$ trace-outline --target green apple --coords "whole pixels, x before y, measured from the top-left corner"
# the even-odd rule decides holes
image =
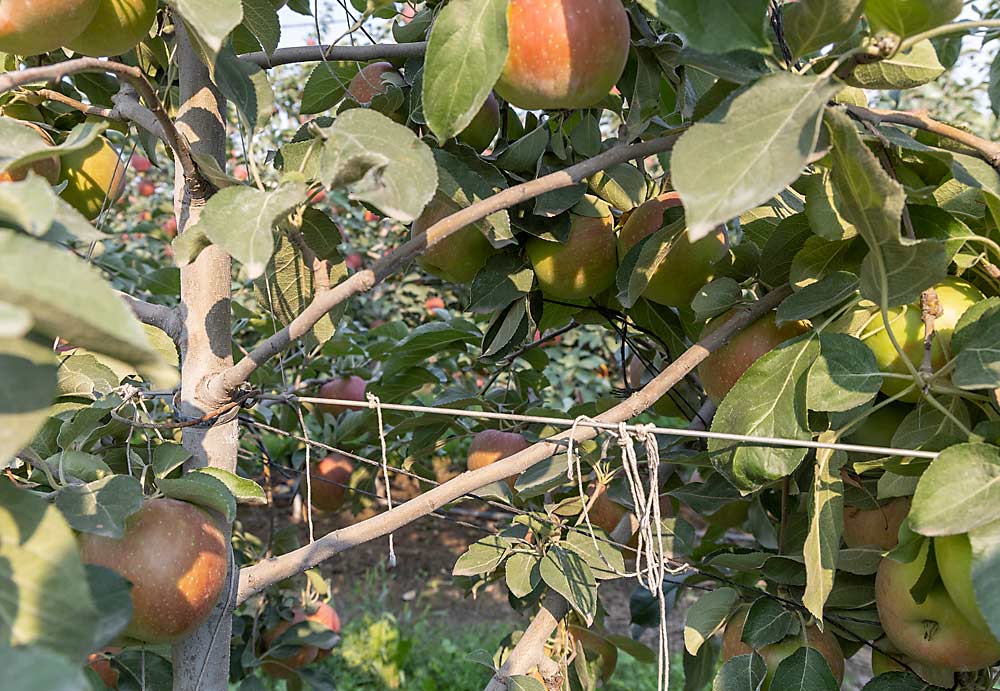
[[[664,305],[687,309],[700,288],[712,279],[714,274],[714,264],[725,255],[727,245],[725,232],[720,229],[693,243],[689,240],[686,232],[682,231],[674,241],[668,253],[651,277],[642,297]],[[632,212],[620,230],[618,241],[618,254],[623,258],[634,245],[664,226],[664,216],[667,209],[682,205],[677,192],[668,192],[644,203]]]
[[[499,103],[491,91],[481,108],[466,127],[458,136],[459,140],[468,145],[478,152],[482,152],[490,146],[499,130],[501,121]]]
[[[60,179],[68,184],[61,194],[64,199],[89,219],[97,218],[102,209],[116,201],[123,193],[125,185],[123,164],[119,159],[118,154],[106,139],[98,138],[85,148],[70,152],[62,156],[62,169]]]
[[[81,33],[64,45],[68,48],[80,54],[96,57],[121,55],[128,52],[146,37],[156,16],[157,4],[156,0],[100,0],[96,15]]]
[[[990,629],[977,604],[971,575],[972,555],[971,545],[968,534],[934,537],[935,557],[941,579],[949,595],[964,617],[982,629]]]
[[[909,563],[901,563],[888,558],[882,560],[876,576],[876,602],[882,627],[891,643],[905,655],[927,664],[949,668],[958,671],[974,671],[988,666],[1000,659],[1000,644],[989,631],[964,616],[940,580],[932,586],[922,603],[914,601],[911,590],[923,573],[928,555],[930,542],[925,541],[916,559]]]
[[[949,358],[951,337],[956,324],[965,311],[984,298],[983,294],[973,285],[959,278],[949,277],[934,287],[944,313],[935,319],[934,340],[932,346],[932,366],[936,370],[943,366]],[[911,304],[889,309],[889,326],[900,347],[912,364],[919,368],[924,356],[924,327],[919,300]],[[867,331],[860,336],[874,353],[881,371],[909,375],[910,371],[894,346],[887,332],[881,316],[876,314]],[[899,393],[912,383],[909,379],[886,377],[882,386],[882,392],[891,396]],[[919,397],[919,393],[915,391],[900,399],[907,402],[915,402]]]
[[[453,283],[470,283],[495,250],[479,228],[477,223],[460,229],[441,241],[434,244],[418,257],[417,262],[424,271]],[[411,226],[411,236],[416,237],[426,234],[429,228],[442,219],[460,210],[461,206],[440,192],[428,204]],[[428,237],[428,242],[433,242],[435,237]]]
[[[617,267],[617,261],[612,216],[599,217],[571,214],[570,234],[564,243],[553,242],[534,237],[527,240],[526,249],[542,291],[550,297],[562,300],[585,300],[598,295],[614,284]]]

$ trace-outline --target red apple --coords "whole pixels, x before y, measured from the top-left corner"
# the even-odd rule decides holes
[[[163,229],[168,238],[172,239],[176,237],[177,233],[177,221],[175,216],[171,216],[166,219],[163,226]]]
[[[246,164],[239,164],[234,168],[233,173],[233,177],[240,181],[246,181],[248,178],[248,170]]]
[[[467,467],[470,471],[479,469],[524,450],[530,446],[529,442],[520,434],[493,430],[485,430],[475,435],[469,447],[467,459]],[[506,479],[509,486],[513,489],[518,474],[514,474]]]
[[[426,299],[424,304],[425,308],[429,313],[433,314],[434,310],[441,309],[445,309],[446,307],[445,303],[441,297],[433,296]]]
[[[144,197],[148,197],[153,195],[155,191],[155,186],[153,182],[147,179],[143,179],[139,184],[137,190],[139,195]]]
[[[150,170],[152,166],[150,160],[144,156],[135,153],[130,160],[131,167],[138,172],[144,173]]]
[[[593,106],[603,99],[621,75],[628,57],[630,32],[628,17],[620,0],[511,0],[507,9],[508,57],[495,90],[502,98],[523,109],[573,109]]]
[[[201,624],[211,611],[226,581],[229,546],[222,532],[207,513],[191,504],[168,498],[146,500],[142,508],[128,519],[125,536],[117,540],[86,533],[81,536],[81,555],[84,562],[106,567],[116,571],[132,583],[133,614],[124,635],[149,643],[171,642],[187,636]]]
[[[311,503],[315,508],[325,511],[338,511],[346,501],[347,491],[346,486],[349,482],[354,469],[353,461],[340,454],[332,453],[314,465],[312,473]]]
[[[348,95],[359,104],[368,105],[375,96],[385,93],[388,88],[383,79],[385,75],[394,75],[398,74],[389,62],[376,62],[365,66],[354,77],[349,84],[347,90]]]
[[[355,253],[350,253],[345,258],[345,265],[350,269],[355,271],[360,270],[363,266],[363,258],[361,254]]]
[[[843,512],[843,541],[849,547],[860,547],[866,545],[874,545],[885,551],[891,550],[897,545],[899,527],[909,512],[910,498],[895,498],[876,508],[866,509],[845,505]]]
[[[336,633],[341,631],[340,619],[334,609],[325,603],[320,603],[312,614],[308,614],[303,610],[296,607],[291,620],[284,620],[262,634],[262,641],[266,650],[289,629],[296,624],[307,621],[314,621]],[[322,658],[329,654],[329,650],[322,650],[312,645],[304,645],[294,655],[284,658],[270,658],[265,656],[261,665],[262,671],[269,676],[277,678],[288,678],[294,676],[294,671]]]
[[[380,217],[368,209],[364,209],[363,218],[366,223],[372,223],[380,221]]]
[[[93,653],[88,656],[87,661],[88,666],[95,671],[107,688],[117,689],[120,673],[110,665],[109,657],[116,655],[123,650],[119,647],[110,647],[99,653]]]
[[[358,376],[334,378],[321,385],[318,396],[322,398],[356,401],[365,401],[367,381]],[[356,410],[360,408],[334,404],[322,404],[317,407],[323,412],[336,416],[345,411],[351,409]]]

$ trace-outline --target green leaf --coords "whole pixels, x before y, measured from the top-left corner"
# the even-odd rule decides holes
[[[772,598],[765,596],[759,598],[753,602],[746,614],[741,636],[741,640],[755,650],[780,641],[798,629],[798,621],[795,614],[785,609],[782,605]]]
[[[59,156],[86,148],[107,128],[104,122],[90,121],[80,124],[73,128],[61,144],[54,146],[49,144],[35,129],[8,117],[0,117],[0,172],[24,166],[33,162],[53,156]]]
[[[129,581],[112,569],[90,564],[85,564],[86,577],[90,593],[99,616],[95,623],[94,637],[89,647],[92,651],[101,650],[121,634],[127,626],[132,616],[132,602],[130,594],[132,586]]]
[[[874,31],[889,31],[901,37],[905,37],[920,33],[944,24],[952,20],[962,12],[963,0],[866,0],[865,13]]]
[[[15,648],[7,645],[0,645],[0,669],[4,669],[4,682],[12,689],[19,691],[87,691],[93,687],[89,684],[80,665],[67,657],[40,646],[19,646]]]
[[[94,398],[95,394],[108,394],[119,382],[119,376],[107,366],[103,364],[94,356],[79,349],[75,349],[60,361],[58,376],[58,395],[63,396],[74,396]]]
[[[803,548],[806,570],[806,587],[802,602],[817,619],[822,619],[825,602],[832,589],[838,565],[839,551],[843,528],[843,507],[844,487],[840,469],[848,461],[845,453],[828,449],[817,449],[812,484],[809,496],[808,513],[808,530]],[[836,433],[826,432],[819,436],[820,441],[836,441]]]
[[[632,247],[620,263],[616,276],[616,284],[619,292],[617,298],[624,307],[631,307],[636,303],[647,288],[657,270],[667,257],[674,243],[684,231],[685,220],[681,218],[655,231]]]
[[[860,340],[847,334],[825,333],[820,335],[820,354],[810,369],[808,377],[807,404],[810,410],[840,412],[851,410],[873,399],[880,389],[883,379],[873,352]]]
[[[776,320],[778,324],[812,318],[830,309],[841,305],[858,292],[859,282],[856,275],[845,271],[835,271],[804,287],[784,300],[778,308]]]
[[[546,691],[546,687],[543,683],[532,677],[524,675],[513,675],[507,679],[507,687],[508,691]]]
[[[697,655],[701,646],[722,628],[735,604],[739,601],[739,594],[736,590],[726,587],[721,587],[700,596],[688,610],[685,622],[684,633],[685,650],[692,655]]]
[[[511,254],[497,254],[491,256],[483,268],[477,274],[471,284],[468,310],[472,312],[489,313],[505,307],[515,300],[522,297],[530,292],[534,278],[534,273],[521,257]]]
[[[255,64],[239,59],[230,47],[226,47],[216,56],[213,78],[223,95],[235,104],[245,120],[252,127],[262,127],[271,119],[274,102],[274,96],[264,70]]]
[[[685,651],[683,657],[684,684],[683,691],[703,691],[709,686],[718,666],[718,659],[720,644],[713,640],[701,648],[697,656],[693,656]]]
[[[15,339],[25,335],[30,330],[32,323],[31,314],[26,310],[20,307],[4,302],[0,302],[0,339]]]
[[[857,27],[863,10],[864,0],[800,0],[795,3],[785,4],[782,8],[782,17],[785,37],[794,57],[800,57],[806,54],[815,52],[827,45],[848,39]]]
[[[847,221],[853,224],[871,250],[862,265],[861,294],[878,304],[890,307],[916,301],[922,291],[943,279],[947,271],[947,260],[943,244],[932,240],[914,241],[901,238],[900,226],[905,197],[904,188],[887,175],[875,157],[863,142],[850,118],[841,111],[829,109],[826,121],[834,149],[831,155],[834,163],[832,179],[837,207]]]
[[[302,91],[299,111],[303,115],[320,113],[333,107],[343,99],[347,86],[359,70],[357,62],[326,61],[318,64],[311,72]]]
[[[422,83],[423,113],[432,132],[442,141],[453,137],[466,128],[483,104],[500,75],[507,57],[507,0],[451,0],[438,14],[432,26],[428,43]]]
[[[98,615],[93,604],[74,535],[57,508],[24,490],[17,489],[4,477],[0,482],[0,561],[5,567],[0,573],[0,591],[8,595],[0,600],[0,643],[18,646],[38,645],[77,661],[82,659],[91,651],[89,646],[94,637],[94,625]],[[10,680],[11,668],[4,666],[4,680]]]
[[[237,503],[252,506],[263,506],[267,504],[264,490],[253,480],[239,476],[224,469],[211,467],[204,467],[196,470],[192,475],[201,474],[210,476],[222,482],[229,490],[235,498]]]
[[[829,168],[823,168],[820,172],[806,175],[801,178],[802,189],[806,199],[805,212],[809,220],[810,227],[818,236],[830,241],[844,240],[854,237],[857,233],[856,229],[844,218],[836,206],[837,200],[834,191]]]
[[[495,169],[485,168],[480,161],[473,162],[477,169],[471,167],[468,160],[436,148],[433,152],[438,169],[439,191],[463,208],[493,196],[495,192],[493,184],[485,178],[487,173],[496,173]],[[514,243],[508,211],[502,209],[473,224],[483,233],[494,247],[498,248]]]
[[[907,414],[897,428],[892,438],[892,445],[897,448],[933,451],[940,451],[954,444],[968,441],[967,434],[956,420],[968,429],[972,426],[969,412],[961,398],[956,396],[939,396],[938,403],[946,410],[947,414],[935,406],[929,404],[925,401],[920,401],[915,409]]]
[[[505,581],[512,595],[518,598],[523,598],[533,591],[541,580],[539,568],[540,557],[536,554],[519,552],[511,555],[505,564]]]
[[[17,453],[21,448],[29,443],[48,417],[49,409],[56,394],[57,378],[57,360],[50,349],[25,340],[0,339],[0,381],[4,382],[0,390],[0,463]]]
[[[409,129],[372,110],[355,108],[342,113],[337,117],[332,126],[324,130],[326,141],[323,148],[320,165],[321,179],[328,187],[341,176],[343,169],[354,166],[358,160],[364,161],[362,175],[352,175],[353,181],[348,187],[352,197],[371,204],[387,215],[403,222],[413,221],[433,196],[438,186],[437,168],[430,148],[416,137]]]
[[[820,237],[814,237],[808,239],[794,257],[790,268],[789,282],[798,289],[815,282],[836,271],[846,271],[856,274],[860,271],[860,265],[867,252],[867,246],[849,239],[842,241],[827,241]]]
[[[953,535],[966,532],[1000,519],[1000,449],[980,442],[952,445],[943,451],[927,468],[919,481],[909,516],[909,527],[917,533],[928,536]]]
[[[713,682],[712,691],[743,691],[760,689],[765,677],[767,670],[764,660],[758,653],[752,652],[748,654],[734,656],[725,662],[719,670]]]
[[[684,37],[686,44],[697,50],[707,53],[726,53],[739,49],[766,51],[770,46],[765,34],[767,19],[768,0],[640,0],[640,6],[656,18],[668,25]]]
[[[61,337],[73,344],[135,364],[152,364],[158,360],[140,324],[125,304],[112,290],[95,269],[82,260],[51,245],[5,230],[0,230],[0,293],[7,300],[29,311],[38,331],[51,338]]]
[[[706,235],[719,225],[769,200],[798,178],[814,150],[819,134],[823,105],[839,88],[827,79],[795,76],[786,72],[766,75],[720,107],[681,136],[672,153],[671,164],[673,181],[684,202],[690,239],[694,241]]]
[[[740,303],[743,297],[740,285],[733,279],[729,277],[722,277],[712,281],[700,289],[692,300],[691,307],[695,313],[695,320],[704,321],[724,313],[732,307]]]
[[[453,576],[474,576],[489,573],[496,569],[509,553],[511,549],[511,542],[499,536],[493,535],[482,539],[473,544],[456,562],[452,572]]]
[[[281,29],[275,4],[270,0],[242,0],[243,24],[257,39],[266,53],[273,53],[277,48],[281,35]]]
[[[211,57],[220,50],[225,39],[243,20],[243,8],[240,0],[214,0],[208,3],[201,0],[170,0],[170,4],[184,20],[189,28],[193,30],[203,47],[211,51]]]
[[[519,299],[504,309],[495,314],[488,326],[482,340],[482,358],[501,358],[509,354],[528,337],[530,327],[526,299]]]
[[[975,603],[995,637],[1000,629],[1000,559],[1000,522],[993,522],[969,531],[968,537],[971,553],[971,578]],[[961,540],[965,538],[954,538]]]
[[[824,656],[816,649],[809,647],[801,647],[779,663],[772,680],[772,688],[790,691],[836,691],[840,690],[840,684],[834,676]]]
[[[126,475],[113,475],[84,485],[67,485],[60,489],[56,496],[56,505],[63,514],[67,521],[75,530],[120,540],[124,536],[126,519],[141,508],[143,499],[141,486],[136,478]]]
[[[811,438],[806,419],[806,374],[820,352],[820,341],[810,334],[785,343],[761,357],[742,376],[720,405],[712,425],[712,431],[745,435],[776,437],[805,440]],[[805,456],[806,450],[792,447],[768,447],[756,445],[742,445],[731,441],[709,440],[709,452],[713,454],[713,465],[745,494],[793,472]]]
[[[315,207],[308,207],[303,211],[302,224],[299,229],[306,244],[318,259],[335,263],[341,263],[342,257],[338,248],[342,240],[339,228],[334,220],[325,212]]]
[[[768,237],[761,250],[759,261],[759,278],[765,285],[773,287],[784,285],[789,279],[794,257],[807,241],[813,239],[814,236],[807,217],[804,213],[798,213],[781,220],[775,229]]]
[[[153,451],[152,465],[156,478],[162,478],[180,466],[192,456],[190,452],[178,443],[166,442],[155,447]]]
[[[157,480],[157,486],[165,496],[194,504],[221,513],[227,523],[232,523],[236,515],[236,500],[226,485],[215,477],[202,473],[192,472],[178,479],[161,479]]]
[[[846,80],[849,85],[865,89],[882,90],[909,89],[931,82],[943,74],[945,69],[939,62],[934,45],[929,41],[921,41],[908,50],[899,53],[891,58],[857,66]]]
[[[597,611],[597,584],[592,571],[584,559],[573,550],[554,545],[547,550],[540,564],[540,571],[543,581],[556,592],[563,596],[585,621],[588,626],[592,624]]]
[[[598,528],[594,539],[588,534],[575,531],[570,532],[563,541],[564,545],[583,557],[592,570],[596,580],[605,580],[619,578],[626,573],[623,554],[608,542],[603,532]],[[586,531],[585,525],[581,527]]]
[[[963,315],[956,327],[957,341],[953,340],[952,347],[958,354],[956,359],[952,382],[961,388],[972,390],[983,389],[992,389],[1000,387],[1000,351],[997,340],[1000,335],[1000,306],[995,298],[978,304],[968,311],[974,314]]]
[[[924,681],[914,674],[909,672],[887,672],[873,678],[865,684],[862,691],[932,691],[938,687],[930,686]]]
[[[289,183],[267,193],[250,187],[230,187],[219,191],[210,198],[203,210],[197,226],[213,244],[218,245],[244,266],[250,279],[255,279],[261,276],[275,249],[274,229],[294,208],[306,201],[307,189],[304,184]],[[241,219],[238,224],[233,219]]]

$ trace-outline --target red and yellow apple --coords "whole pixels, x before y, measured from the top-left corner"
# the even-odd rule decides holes
[[[620,0],[510,0],[507,11],[508,55],[500,78],[495,87],[497,93],[512,104],[523,109],[570,109],[594,106],[603,99],[622,74],[628,56],[630,31],[628,17]]]
[[[365,401],[367,382],[359,376],[353,375],[348,377],[340,377],[329,380],[322,385],[318,393],[319,398],[344,400],[349,401]],[[335,416],[347,410],[357,410],[361,408],[332,403],[327,404],[321,404],[317,406],[320,411]]]
[[[480,469],[529,448],[530,444],[521,434],[494,430],[485,430],[475,435],[468,449],[467,462],[467,468],[471,471]],[[512,489],[517,478],[517,473],[505,479]]]
[[[845,505],[843,512],[843,539],[847,547],[876,546],[885,551],[893,549],[898,543],[898,532],[901,524],[908,514],[910,506],[910,500],[907,496],[893,499],[875,508],[867,509]]]
[[[127,519],[125,537],[116,539],[89,534],[81,535],[81,557],[84,562],[112,569],[132,583],[132,617],[125,632],[126,636],[150,643],[172,642],[190,634],[202,623],[211,611],[226,581],[229,546],[221,530],[205,511],[190,504],[169,498],[147,500],[139,511]]]
[[[341,629],[340,619],[335,610],[327,603],[320,603],[312,613],[308,614],[301,608],[293,609],[291,620],[283,620],[272,628],[264,631],[261,638],[265,651],[294,625],[307,621],[313,621],[338,634]],[[295,671],[328,655],[330,651],[311,645],[304,645],[292,656],[280,658],[264,657],[260,669],[269,676],[276,678],[288,678],[294,676]]]
[[[382,61],[369,64],[362,68],[352,79],[346,89],[348,96],[361,105],[369,105],[376,96],[387,93],[389,89],[386,78],[390,80],[399,79],[399,74],[389,62]],[[405,122],[405,114],[398,109],[386,114],[387,117],[401,123]]]
[[[96,57],[121,55],[132,49],[146,37],[155,18],[157,7],[157,0],[99,0],[97,11],[93,18],[77,36],[63,45],[79,54]]]
[[[547,296],[564,300],[584,300],[598,295],[614,284],[617,268],[617,260],[612,216],[596,217],[571,214],[571,224],[568,238],[562,243],[531,237],[525,245],[534,270],[539,286]]]
[[[314,464],[312,471],[311,494],[311,505],[320,510],[332,512],[340,510],[347,498],[347,487],[354,469],[354,465],[350,459],[338,453],[332,453]]]
[[[428,230],[439,221],[459,211],[461,207],[447,196],[438,193],[427,205],[411,227],[411,234],[414,238],[425,236],[429,246],[417,259],[418,265],[426,272],[457,284],[470,283],[495,250],[476,224],[466,226],[439,240],[440,235],[436,231],[428,235]]]
[[[0,52],[29,56],[54,50],[75,37],[88,25],[98,10],[100,0],[4,0],[0,5]]]
[[[121,196],[125,189],[124,167],[116,151],[106,139],[98,138],[85,148],[62,155],[62,167],[60,179],[68,184],[61,194],[64,199],[89,219],[96,219],[104,208],[112,204]]]

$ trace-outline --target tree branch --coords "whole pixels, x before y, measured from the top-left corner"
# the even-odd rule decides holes
[[[464,473],[383,514],[330,533],[311,544],[278,557],[265,560],[241,570],[238,603],[271,585],[297,574],[357,545],[388,534],[483,486],[520,473],[559,452],[572,434],[572,430],[539,442],[525,450],[480,469]],[[771,292],[753,305],[736,313],[717,330],[704,338],[676,359],[640,391],[596,418],[599,422],[612,423],[627,421],[649,407],[706,358],[709,354],[723,345],[734,335],[777,306],[792,291],[786,286]],[[574,439],[578,442],[596,437],[596,429],[580,426],[576,430]]]
[[[200,191],[200,196],[207,197],[211,186],[200,174],[194,161],[189,143],[177,130],[144,73],[138,68],[101,59],[84,57],[53,64],[0,74],[0,94],[24,85],[39,82],[58,81],[69,75],[84,72],[100,72],[114,74],[132,87],[147,105],[162,130],[168,145],[172,148],[182,170],[187,184],[191,189]]]
[[[897,111],[867,108],[854,105],[847,105],[847,111],[858,119],[875,124],[890,123],[919,129],[942,136],[974,149],[985,160],[995,168],[1000,168],[1000,145],[971,133],[932,119],[923,111]]]
[[[262,364],[291,345],[294,341],[310,331],[315,324],[332,309],[354,295],[369,290],[379,282],[398,271],[420,254],[458,230],[495,212],[509,208],[550,191],[574,185],[601,170],[634,158],[641,158],[671,149],[679,135],[672,135],[644,142],[614,147],[595,157],[548,175],[511,187],[467,207],[441,220],[422,233],[395,249],[368,269],[360,271],[330,290],[317,293],[310,304],[291,323],[257,346],[239,362],[206,384],[208,393],[221,403]],[[435,238],[433,243],[428,243],[428,237]]]
[[[83,102],[51,89],[45,88],[36,90],[34,93],[44,99],[61,103],[81,112],[85,114],[111,120],[122,120],[125,119],[115,113],[113,109],[104,108]]]
[[[377,59],[420,57],[426,52],[427,42],[416,42],[399,44],[380,44],[349,46],[303,46],[278,49],[274,53],[254,52],[239,56],[242,60],[255,64],[266,69],[282,65],[307,62],[319,62],[324,60],[339,61],[343,60],[362,62]]]
[[[175,310],[164,306],[146,302],[120,291],[116,291],[121,298],[125,301],[140,322],[161,329],[176,341],[179,334],[180,326],[178,316]]]

